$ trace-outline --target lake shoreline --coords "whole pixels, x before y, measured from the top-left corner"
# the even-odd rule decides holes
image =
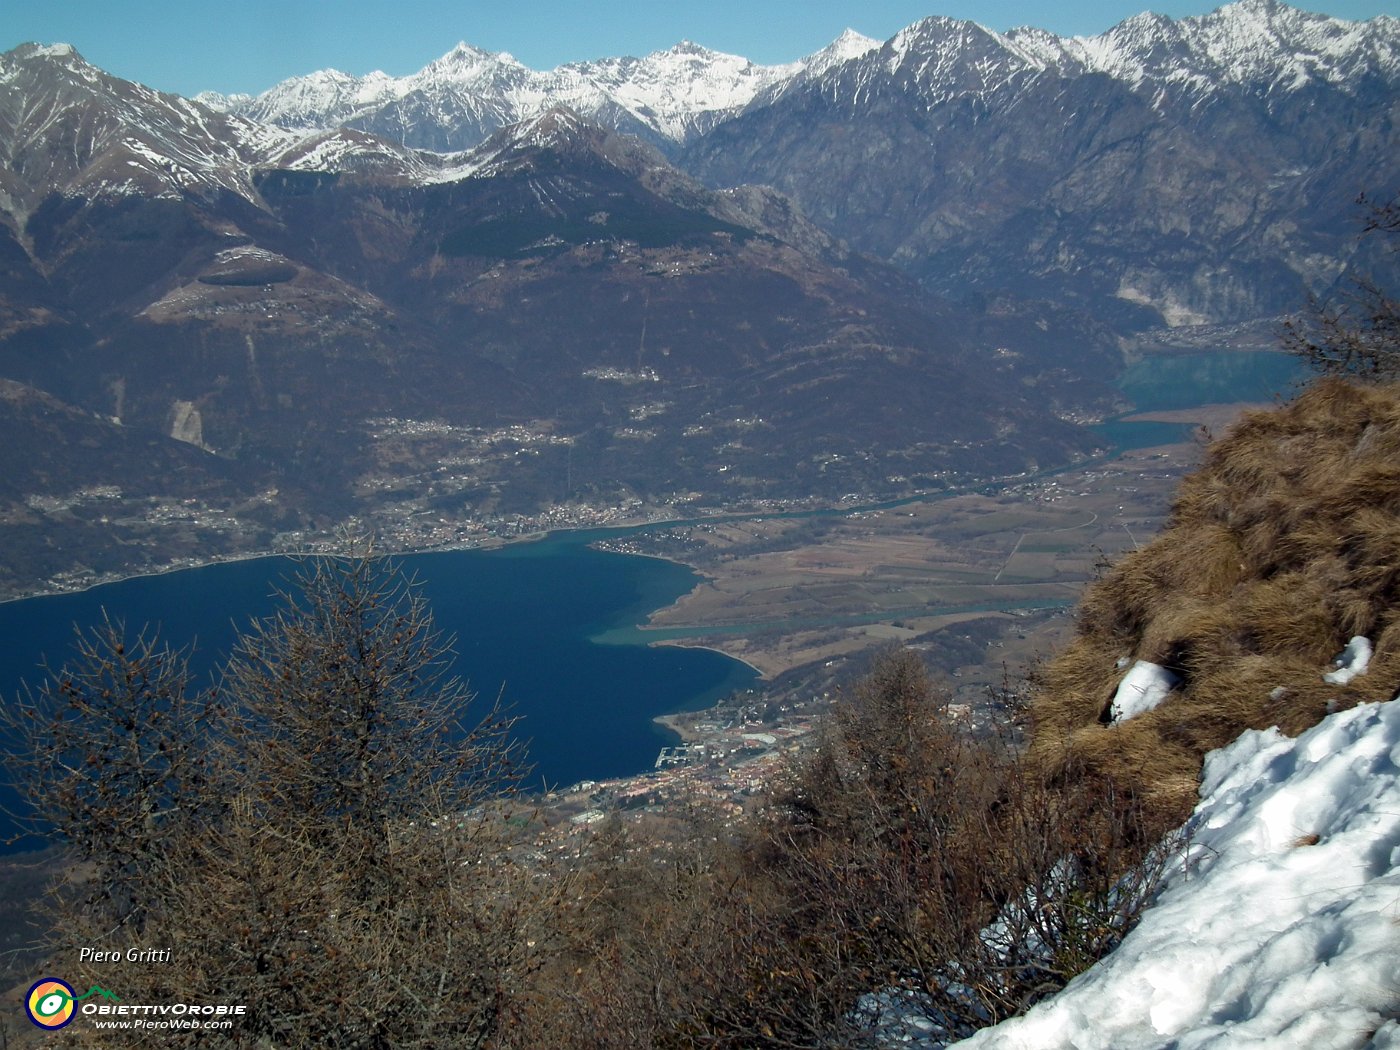
[[[796,509],[792,506],[757,509],[718,509],[691,517],[645,517],[602,524],[580,524],[525,533],[508,538],[493,536],[481,540],[451,541],[429,546],[387,544],[381,556],[392,557],[459,551],[488,551],[548,542],[552,538],[579,533],[600,533],[595,542],[606,542],[609,534],[623,535],[640,529],[675,527],[790,516],[855,514],[901,504],[942,499],[992,486],[1012,484],[1025,480],[1025,474],[970,478],[948,488],[923,490],[898,496],[863,494],[830,502],[818,501]],[[298,550],[252,550],[135,571],[107,573],[79,586],[53,585],[0,599],[0,606],[34,598],[80,594],[106,585],[218,565],[278,557],[296,558],[338,557],[331,539],[313,541],[314,548]],[[1111,456],[1111,450],[1066,464],[1060,464],[1036,473],[1052,473],[1084,466]],[[607,551],[662,560],[700,571],[696,566],[673,557],[649,552]]]
[[[708,707],[721,697],[753,686],[759,675],[750,665],[719,652],[652,647],[649,638],[624,645],[597,645],[591,638],[624,625],[631,627],[688,592],[698,579],[693,569],[673,559],[623,557],[588,546],[599,533],[589,532],[555,544],[514,544],[516,551],[442,548],[411,555],[383,550],[408,578],[417,578],[438,630],[450,645],[453,668],[472,692],[489,699],[503,689],[512,714],[522,719],[514,734],[528,743],[531,761],[550,784],[631,775],[651,768],[661,743],[652,720],[658,714]],[[83,633],[106,616],[182,652],[189,650],[192,689],[215,681],[248,625],[278,613],[278,590],[296,591],[293,562],[267,560],[278,554],[219,559],[191,572],[140,573],[108,586],[55,595],[29,605],[5,604],[0,630],[9,642],[0,671],[0,693],[17,693],[71,660],[75,623]],[[481,708],[471,707],[462,716],[470,723]]]

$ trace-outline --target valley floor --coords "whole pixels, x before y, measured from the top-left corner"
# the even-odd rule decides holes
[[[765,518],[710,524],[685,524],[601,544],[611,550],[671,557],[695,568],[708,578],[688,595],[652,616],[640,635],[664,644],[704,645],[748,662],[770,680],[803,667],[839,665],[875,648],[895,642],[930,651],[932,664],[945,668],[958,699],[971,703],[1054,647],[1083,586],[1119,554],[1147,542],[1164,524],[1178,480],[1199,461],[1200,444],[1183,443],[1125,452],[1112,459],[984,493],[969,493],[877,510],[811,518]],[[1188,422],[1218,433],[1247,406],[1233,405],[1132,417],[1143,421]]]

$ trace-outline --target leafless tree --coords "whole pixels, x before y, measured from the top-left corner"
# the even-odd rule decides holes
[[[362,546],[347,557],[310,560],[284,594],[282,612],[245,630],[215,689],[191,693],[185,659],[144,638],[129,647],[113,624],[82,640],[76,660],[26,699],[15,714],[29,729],[18,767],[38,811],[75,851],[74,881],[94,888],[76,912],[66,895],[53,946],[71,979],[119,989],[127,1001],[240,1003],[249,1009],[229,1033],[199,1033],[201,1044],[377,1048],[487,1045],[554,935],[548,912],[562,899],[563,885],[526,870],[510,828],[515,784],[524,772],[508,716],[497,703],[480,712],[450,666],[450,650],[416,587]],[[74,965],[78,947],[99,944],[108,949],[168,947],[177,965],[122,964]]]
[[[2,715],[7,770],[31,804],[16,815],[22,828],[68,843],[84,872],[82,908],[104,928],[131,926],[140,931],[153,905],[146,890],[165,863],[173,843],[196,833],[210,820],[209,765],[206,750],[211,712],[208,696],[191,693],[187,652],[168,649],[146,632],[129,639],[123,624],[106,619],[98,628],[76,634],[72,659],[5,706]]]
[[[458,818],[483,802],[511,791],[523,773],[519,746],[509,736],[513,722],[497,704],[478,714],[473,696],[452,673],[449,642],[436,630],[428,605],[417,588],[366,551],[352,551],[346,558],[312,560],[282,596],[283,610],[243,632],[219,687],[230,725],[222,768],[236,771],[239,786],[263,823],[298,833],[319,849],[357,856],[354,892],[373,895],[396,829],[438,807],[443,819]]]
[[[1366,380],[1392,380],[1400,377],[1400,302],[1373,276],[1357,275],[1335,303],[1314,303],[1309,317],[1284,325],[1283,347],[1301,357],[1316,371],[1325,375],[1337,375]],[[1368,212],[1361,236],[1381,235],[1392,238],[1400,233],[1400,193],[1379,204],[1363,195],[1358,202]],[[1384,254],[1394,257],[1400,250],[1400,243],[1387,241]]]

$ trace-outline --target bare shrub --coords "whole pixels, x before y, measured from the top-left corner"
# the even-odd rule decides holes
[[[496,1036],[520,988],[553,938],[551,915],[568,883],[533,880],[518,862],[507,825],[513,786],[523,771],[499,706],[466,720],[471,694],[449,673],[448,648],[415,588],[363,547],[347,558],[311,560],[284,597],[283,612],[245,631],[217,689],[191,694],[183,658],[144,639],[130,647],[113,626],[81,642],[76,659],[30,697],[14,716],[28,729],[19,765],[36,810],[75,851],[80,905],[60,889],[52,948],[70,980],[117,989],[126,1001],[233,1003],[249,1007],[229,1034],[198,1032],[200,1044],[342,1047],[482,1046]],[[95,945],[108,950],[170,948],[175,965],[79,962],[78,948]]]
[[[1314,303],[1310,316],[1285,326],[1284,347],[1303,358],[1317,373],[1369,380],[1388,380],[1400,377],[1400,302],[1376,279],[1360,274],[1333,304]],[[1400,194],[1380,203],[1362,196],[1357,201],[1368,212],[1361,235],[1380,235],[1391,239],[1400,233]],[[1385,246],[1386,254],[1394,255],[1398,247],[1392,241]]]
[[[698,811],[668,829],[664,842],[616,823],[604,825],[581,865],[567,927],[574,941],[547,967],[503,1041],[508,1047],[727,1048],[858,1047],[879,1045],[878,1004],[898,1001],[958,1036],[1019,1011],[1062,985],[1118,943],[1150,896],[1169,852],[1155,849],[1162,831],[1140,804],[1116,794],[1102,780],[1051,785],[1000,741],[978,741],[947,722],[944,698],[913,653],[893,650],[876,660],[869,675],[840,698],[817,746],[794,758],[763,811],[734,827]]]
[[[697,809],[659,835],[655,828],[641,834],[614,824],[603,829],[581,861],[571,909],[563,925],[567,943],[536,981],[501,1040],[504,1047],[617,1048],[745,1047],[821,1044],[857,991],[844,982],[824,983],[826,973],[805,956],[812,941],[798,925],[798,913],[776,883],[760,876],[743,854],[748,840]]]
[[[1004,743],[974,740],[941,717],[945,701],[912,653],[889,653],[836,712],[830,736],[794,772],[766,824],[765,870],[803,914],[807,937],[821,947],[811,957],[838,961],[849,985],[894,989],[950,1035],[963,1035],[1023,1010],[1057,989],[1114,947],[1149,899],[1167,856],[1158,849],[1166,827],[1135,800],[1118,794],[1102,777],[1048,783]]]

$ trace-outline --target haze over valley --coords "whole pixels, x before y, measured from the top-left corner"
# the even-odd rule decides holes
[[[1136,18],[1099,37],[1078,40],[930,18],[881,43],[850,33],[801,63],[766,68],[687,44],[640,59],[600,60],[536,74],[507,57],[460,45],[416,75],[394,79],[315,73],[254,97],[178,99],[106,75],[63,44],[24,45],[1,58],[0,339],[4,593],[16,595],[230,554],[306,547],[353,518],[404,548],[486,542],[555,527],[873,502],[1072,464],[1106,450],[1085,426],[1130,408],[1114,383],[1131,355],[1183,347],[1274,346],[1278,318],[1388,260],[1357,239],[1353,197],[1400,178],[1393,139],[1400,32],[1392,18],[1352,24],[1253,0],[1195,19]]]

